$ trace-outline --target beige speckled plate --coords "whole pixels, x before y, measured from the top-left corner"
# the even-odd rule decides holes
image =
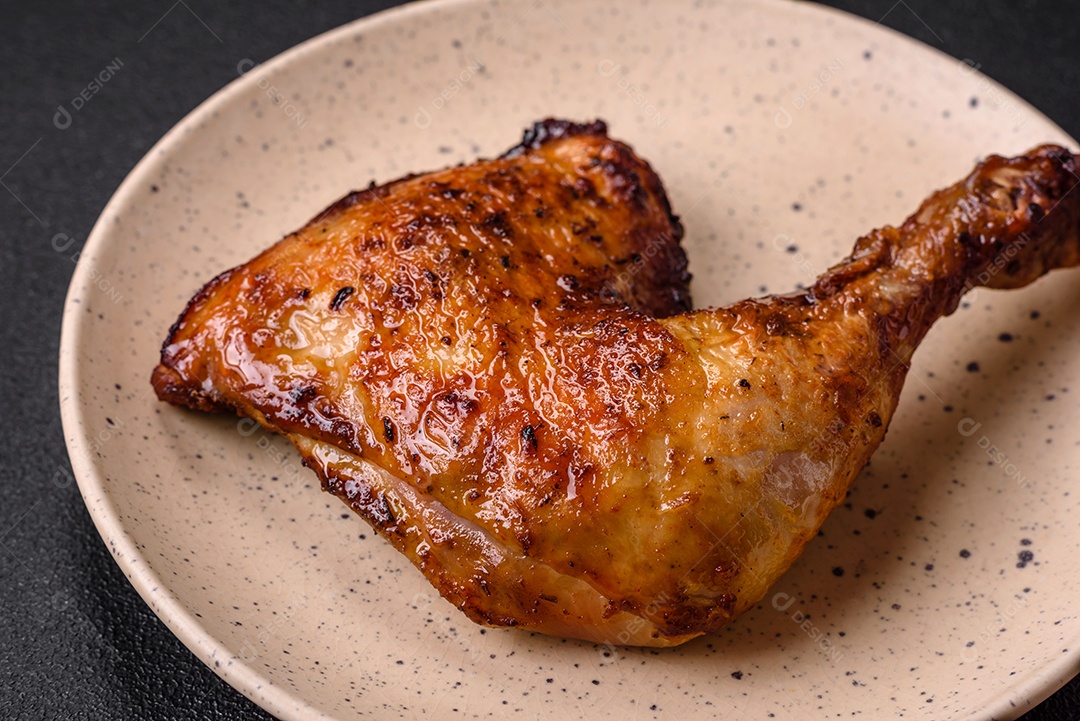
[[[117,561],[152,608],[195,653],[237,689],[283,718],[778,718],[1011,718],[1046,696],[1076,672],[1080,648],[1079,494],[1069,494],[1079,457],[1074,384],[1080,376],[1080,273],[1059,273],[1022,292],[982,292],[936,328],[920,351],[888,439],[819,538],[760,606],[718,635],[667,651],[620,650],[475,626],[437,597],[413,567],[319,487],[284,442],[235,419],[205,416],[158,404],[147,382],[162,337],[190,295],[216,272],[246,259],[352,188],[501,151],[516,142],[524,126],[545,115],[602,119],[657,167],[686,223],[697,304],[714,304],[803,284],[847,252],[856,236],[878,224],[900,221],[930,190],[959,178],[985,152],[1018,152],[1042,141],[1072,142],[1048,120],[973,69],[877,26],[811,5],[733,0],[702,2],[528,0],[496,2],[464,0],[411,5],[328,33],[260,67],[238,58],[241,77],[178,124],[137,166],[107,206],[86,245],[67,299],[60,378],[65,433],[84,499]]]

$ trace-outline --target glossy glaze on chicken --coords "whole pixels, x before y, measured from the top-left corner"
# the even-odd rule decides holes
[[[215,278],[194,297],[169,334],[152,379],[160,399],[202,410],[233,410],[289,437],[329,491],[340,497],[413,561],[446,598],[478,622],[616,644],[669,646],[721,627],[761,598],[769,586],[799,555],[885,435],[913,351],[935,319],[952,312],[971,286],[1016,287],[1080,260],[1080,207],[1074,155],[1049,145],[1015,159],[990,157],[963,181],[932,196],[904,225],[876,230],[858,241],[854,253],[805,292],[690,312],[682,231],[654,171],[599,123],[582,125],[550,120],[538,124],[504,157],[404,179],[349,195],[256,258]]]

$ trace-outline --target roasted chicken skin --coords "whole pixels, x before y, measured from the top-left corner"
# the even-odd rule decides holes
[[[881,441],[893,413],[912,353],[934,320],[954,311],[963,293],[972,286],[1021,287],[1051,269],[1080,264],[1080,194],[1074,193],[1077,159],[1063,148],[1044,146],[1014,160],[991,156],[960,183],[934,194],[903,225],[876,230],[858,241],[853,253],[804,292],[690,313],[680,228],[654,172],[625,145],[607,137],[604,125],[544,121],[502,158],[413,177],[350,195],[254,259],[213,279],[195,296],[170,332],[152,381],[160,399],[202,410],[235,410],[290,438],[327,489],[345,501],[414,562],[446,598],[478,622],[614,644],[665,646],[716,630],[755,603],[802,551]]]

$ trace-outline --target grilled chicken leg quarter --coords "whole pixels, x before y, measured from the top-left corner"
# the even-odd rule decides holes
[[[1075,193],[1077,157],[1049,145],[1013,159],[989,157],[962,182],[934,194],[903,225],[876,230],[858,240],[853,253],[804,292],[690,312],[681,230],[655,173],[599,123],[584,125],[548,120],[528,131],[522,144],[498,159],[412,177],[350,195],[254,259],[213,279],[194,297],[168,336],[152,380],[160,399],[202,410],[234,410],[289,438],[322,482],[413,561],[442,594],[475,621],[615,644],[666,646],[718,629],[759,600],[814,535],[882,439],[895,409],[911,355],[934,321],[952,312],[970,286],[1009,288],[1028,284],[1049,270],[1080,263],[1080,193]]]

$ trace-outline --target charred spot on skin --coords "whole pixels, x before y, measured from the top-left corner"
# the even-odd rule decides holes
[[[529,149],[538,149],[547,143],[560,138],[582,135],[592,135],[606,138],[607,126],[602,120],[596,120],[591,123],[576,123],[569,121],[549,118],[538,122],[524,132],[521,143],[508,151],[501,157],[506,158],[513,158],[522,154]]]
[[[511,265],[509,255],[504,255],[500,257],[500,262],[503,268],[509,269]]]
[[[601,152],[603,157],[600,166],[615,193],[616,198],[624,202],[631,203],[636,207],[641,207],[648,196],[643,182],[636,170],[636,165],[632,156],[626,147],[616,144],[608,144]]]
[[[1065,166],[1065,170],[1071,173],[1075,168],[1075,162],[1076,158],[1070,151],[1063,147],[1059,146],[1049,146],[1046,150],[1046,156]]]
[[[314,386],[308,386],[304,387],[294,387],[290,392],[290,399],[294,405],[299,405],[308,401],[315,397],[317,392]]]
[[[738,387],[745,389],[749,389],[751,386],[750,382],[746,379],[740,379],[737,383]]]
[[[579,199],[582,197],[589,198],[596,195],[596,187],[589,178],[579,177],[573,182],[574,195],[575,199]]]
[[[882,420],[879,414],[875,411],[871,411],[867,417],[867,423],[873,427],[878,428],[882,426],[883,424]]]
[[[385,494],[381,494],[378,498],[378,505],[371,509],[378,523],[388,530],[394,530],[389,527],[397,521],[388,498]]]
[[[576,235],[583,235],[596,227],[596,221],[591,218],[586,218],[584,221],[576,220],[570,223],[570,232]]]
[[[364,200],[369,201],[388,197],[392,188],[386,185],[378,186],[373,179],[366,190],[352,192],[326,209],[312,220],[311,224],[319,224],[341,214],[353,206]]]
[[[394,242],[395,248],[400,252],[408,251],[415,246],[423,244],[420,236],[408,233],[395,238]]]
[[[384,439],[388,444],[392,444],[395,442],[396,434],[394,426],[390,418],[388,417],[382,417],[383,429],[383,435]]]
[[[780,336],[784,335],[786,328],[786,324],[785,320],[777,315],[773,315],[766,319],[765,326],[766,333],[771,336]]]
[[[539,598],[544,601],[551,603],[558,603],[558,597],[551,595],[542,593],[539,594]]]
[[[331,301],[329,307],[331,311],[338,311],[348,298],[355,292],[355,288],[351,286],[345,286],[339,289]]]
[[[397,301],[401,308],[408,309],[414,308],[417,302],[416,294],[412,287],[405,285],[394,285],[391,289],[391,294]]]
[[[347,446],[355,447],[358,445],[357,434],[357,429],[353,423],[343,418],[337,418],[330,423],[328,430],[329,434],[338,439]]]
[[[452,344],[452,340],[450,336],[443,336],[440,340],[441,343],[446,346],[450,346]]]
[[[385,245],[385,241],[381,238],[365,238],[358,244],[357,249],[358,254],[367,253],[382,249]]]
[[[469,250],[463,248],[459,250],[461,257],[465,258],[469,258],[471,254]]]
[[[453,215],[443,214],[434,214],[423,212],[410,220],[405,224],[404,229],[407,235],[411,236],[424,229],[437,228],[456,228],[458,224],[457,220]]]
[[[479,407],[477,401],[471,398],[464,397],[453,391],[437,398],[437,402],[443,405],[444,412],[448,413],[452,413],[459,416],[467,415],[476,411]]]
[[[298,296],[302,299],[307,299],[311,294],[311,290],[307,288],[303,288],[298,292]]]
[[[706,456],[708,457],[705,457],[703,462],[707,465],[711,465],[715,463],[715,458],[711,456]]]
[[[510,239],[513,235],[513,229],[507,218],[506,211],[498,211],[488,215],[481,223],[481,227],[497,237],[504,239]]]
[[[532,424],[523,427],[520,433],[522,439],[527,447],[533,451],[538,450],[538,441],[535,433],[536,429]]]
[[[576,291],[579,287],[579,281],[577,277],[571,274],[564,274],[558,278],[557,283],[560,288],[566,291]]]

